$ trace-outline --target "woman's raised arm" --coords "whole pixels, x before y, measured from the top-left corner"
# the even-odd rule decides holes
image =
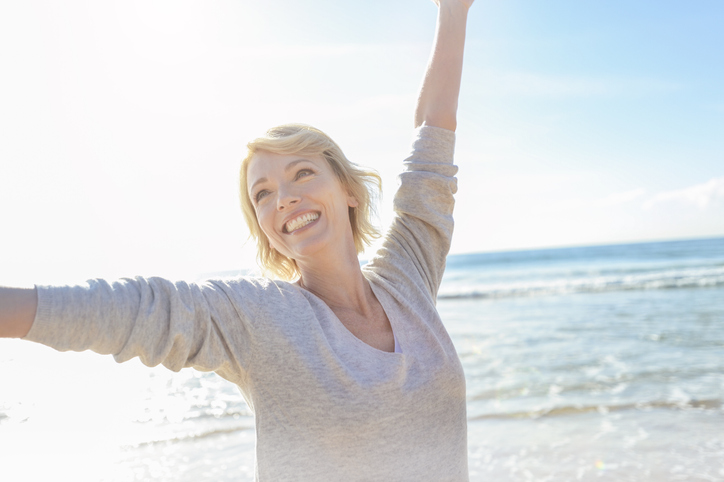
[[[452,131],[456,130],[456,117],[461,78],[467,16],[468,11],[474,0],[433,0],[438,6],[438,14],[436,32],[431,54],[418,99],[415,115],[415,127],[426,125],[444,128]]]
[[[37,291],[33,288],[28,289],[20,288],[10,288],[0,287],[0,337],[9,337],[20,338],[25,336],[29,331],[33,323],[35,317],[37,306]]]

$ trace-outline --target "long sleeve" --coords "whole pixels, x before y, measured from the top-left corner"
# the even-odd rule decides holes
[[[210,282],[200,285],[181,282],[173,283],[162,278],[138,278],[110,282],[103,280],[89,280],[85,284],[74,286],[38,286],[38,308],[34,324],[25,339],[45,344],[62,351],[92,350],[102,354],[112,354],[118,362],[122,362],[138,356],[144,364],[151,366],[161,364],[174,371],[190,366],[205,371],[227,372],[226,377],[243,378],[243,369],[248,363],[252,338],[248,316],[239,309],[228,294],[231,288],[222,283]]]
[[[453,163],[455,134],[451,131],[435,127],[423,126],[417,130],[411,153],[404,161],[404,170],[400,177],[400,185],[394,200],[395,217],[387,234],[385,242],[370,264],[370,269],[387,278],[413,278],[413,282],[421,282],[431,298],[435,299],[443,274],[453,232],[453,221],[454,195],[457,190],[456,167]],[[403,264],[389,265],[390,259],[405,260]]]

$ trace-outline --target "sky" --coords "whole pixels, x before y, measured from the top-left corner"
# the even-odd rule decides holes
[[[246,142],[274,124],[299,121],[317,126],[333,137],[352,161],[378,169],[385,183],[378,222],[389,224],[397,174],[410,146],[415,101],[432,40],[436,11],[432,2],[421,0],[342,2],[338,0],[217,1],[151,0],[28,1],[0,3],[0,284],[52,283],[94,277],[157,275],[180,279],[253,266],[254,252],[238,206],[238,167]],[[477,0],[470,12],[457,134],[456,163],[460,168],[453,253],[724,236],[724,3],[717,1],[561,1],[539,2]]]

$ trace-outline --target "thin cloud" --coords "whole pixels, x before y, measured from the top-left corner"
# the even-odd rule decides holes
[[[714,178],[706,182],[681,189],[661,192],[644,202],[643,208],[647,210],[651,209],[660,205],[671,204],[682,204],[696,207],[703,210],[720,205],[724,205],[724,177]]]
[[[645,195],[646,191],[644,187],[622,192],[613,193],[595,203],[600,206],[617,206],[631,202],[641,198]]]

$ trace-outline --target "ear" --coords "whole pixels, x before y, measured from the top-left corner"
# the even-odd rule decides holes
[[[349,196],[348,194],[348,207],[350,207],[354,208],[359,206],[359,203],[355,197],[350,194]]]

